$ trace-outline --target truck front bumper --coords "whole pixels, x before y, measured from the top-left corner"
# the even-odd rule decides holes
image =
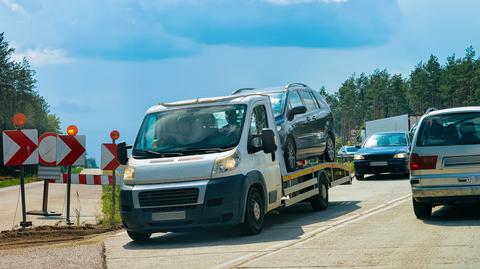
[[[442,204],[454,202],[469,201],[480,201],[480,185],[475,185],[471,186],[453,186],[431,187],[412,186],[412,195],[415,200],[419,202],[422,202],[438,204]]]
[[[218,225],[238,224],[243,221],[243,202],[242,192],[245,175],[236,175],[227,177],[172,184],[137,185],[133,186],[124,185],[120,191],[121,213],[122,222],[127,230],[139,232],[161,232],[190,230],[194,228]],[[190,200],[196,195],[184,191],[198,189],[195,201]]]

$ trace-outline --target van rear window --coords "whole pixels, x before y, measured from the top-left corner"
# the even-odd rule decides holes
[[[480,113],[474,112],[476,113],[456,113],[431,116],[423,120],[422,125],[419,130],[419,133],[417,141],[417,146],[446,146],[457,145],[480,144]]]

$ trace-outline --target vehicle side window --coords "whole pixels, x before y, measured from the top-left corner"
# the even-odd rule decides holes
[[[250,136],[253,137],[251,141],[253,147],[261,147],[262,145],[262,141],[261,137],[262,131],[264,128],[268,128],[268,120],[266,110],[264,105],[257,105],[253,110],[250,128]]]
[[[297,91],[291,91],[289,94],[288,101],[289,109],[291,109],[295,107],[302,106],[304,105],[300,97],[300,96]]]
[[[305,105],[307,109],[307,111],[312,111],[317,109],[318,107],[310,92],[305,90],[302,90],[301,93],[301,95],[304,101]]]
[[[319,107],[323,109],[323,108],[327,108],[328,106],[328,105],[324,99],[320,94],[320,93],[314,90],[312,92],[316,100]]]

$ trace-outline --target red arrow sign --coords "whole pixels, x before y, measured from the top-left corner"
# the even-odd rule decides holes
[[[85,136],[77,136],[59,135],[57,141],[57,166],[81,165],[84,164],[85,154]]]
[[[120,166],[120,163],[118,162],[117,155],[117,145],[115,144],[102,144],[101,159],[101,169],[104,170],[114,170]]]
[[[37,149],[38,139],[38,134],[37,130],[11,130],[3,132],[3,142],[4,164],[6,166],[12,166],[32,164],[38,164],[38,153]]]

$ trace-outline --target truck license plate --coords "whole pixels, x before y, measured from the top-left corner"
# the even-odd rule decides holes
[[[386,166],[389,164],[385,161],[381,161],[383,162],[370,162],[370,166]]]
[[[185,211],[176,211],[174,212],[160,212],[152,213],[152,221],[158,221],[177,220],[184,220],[186,217]]]

